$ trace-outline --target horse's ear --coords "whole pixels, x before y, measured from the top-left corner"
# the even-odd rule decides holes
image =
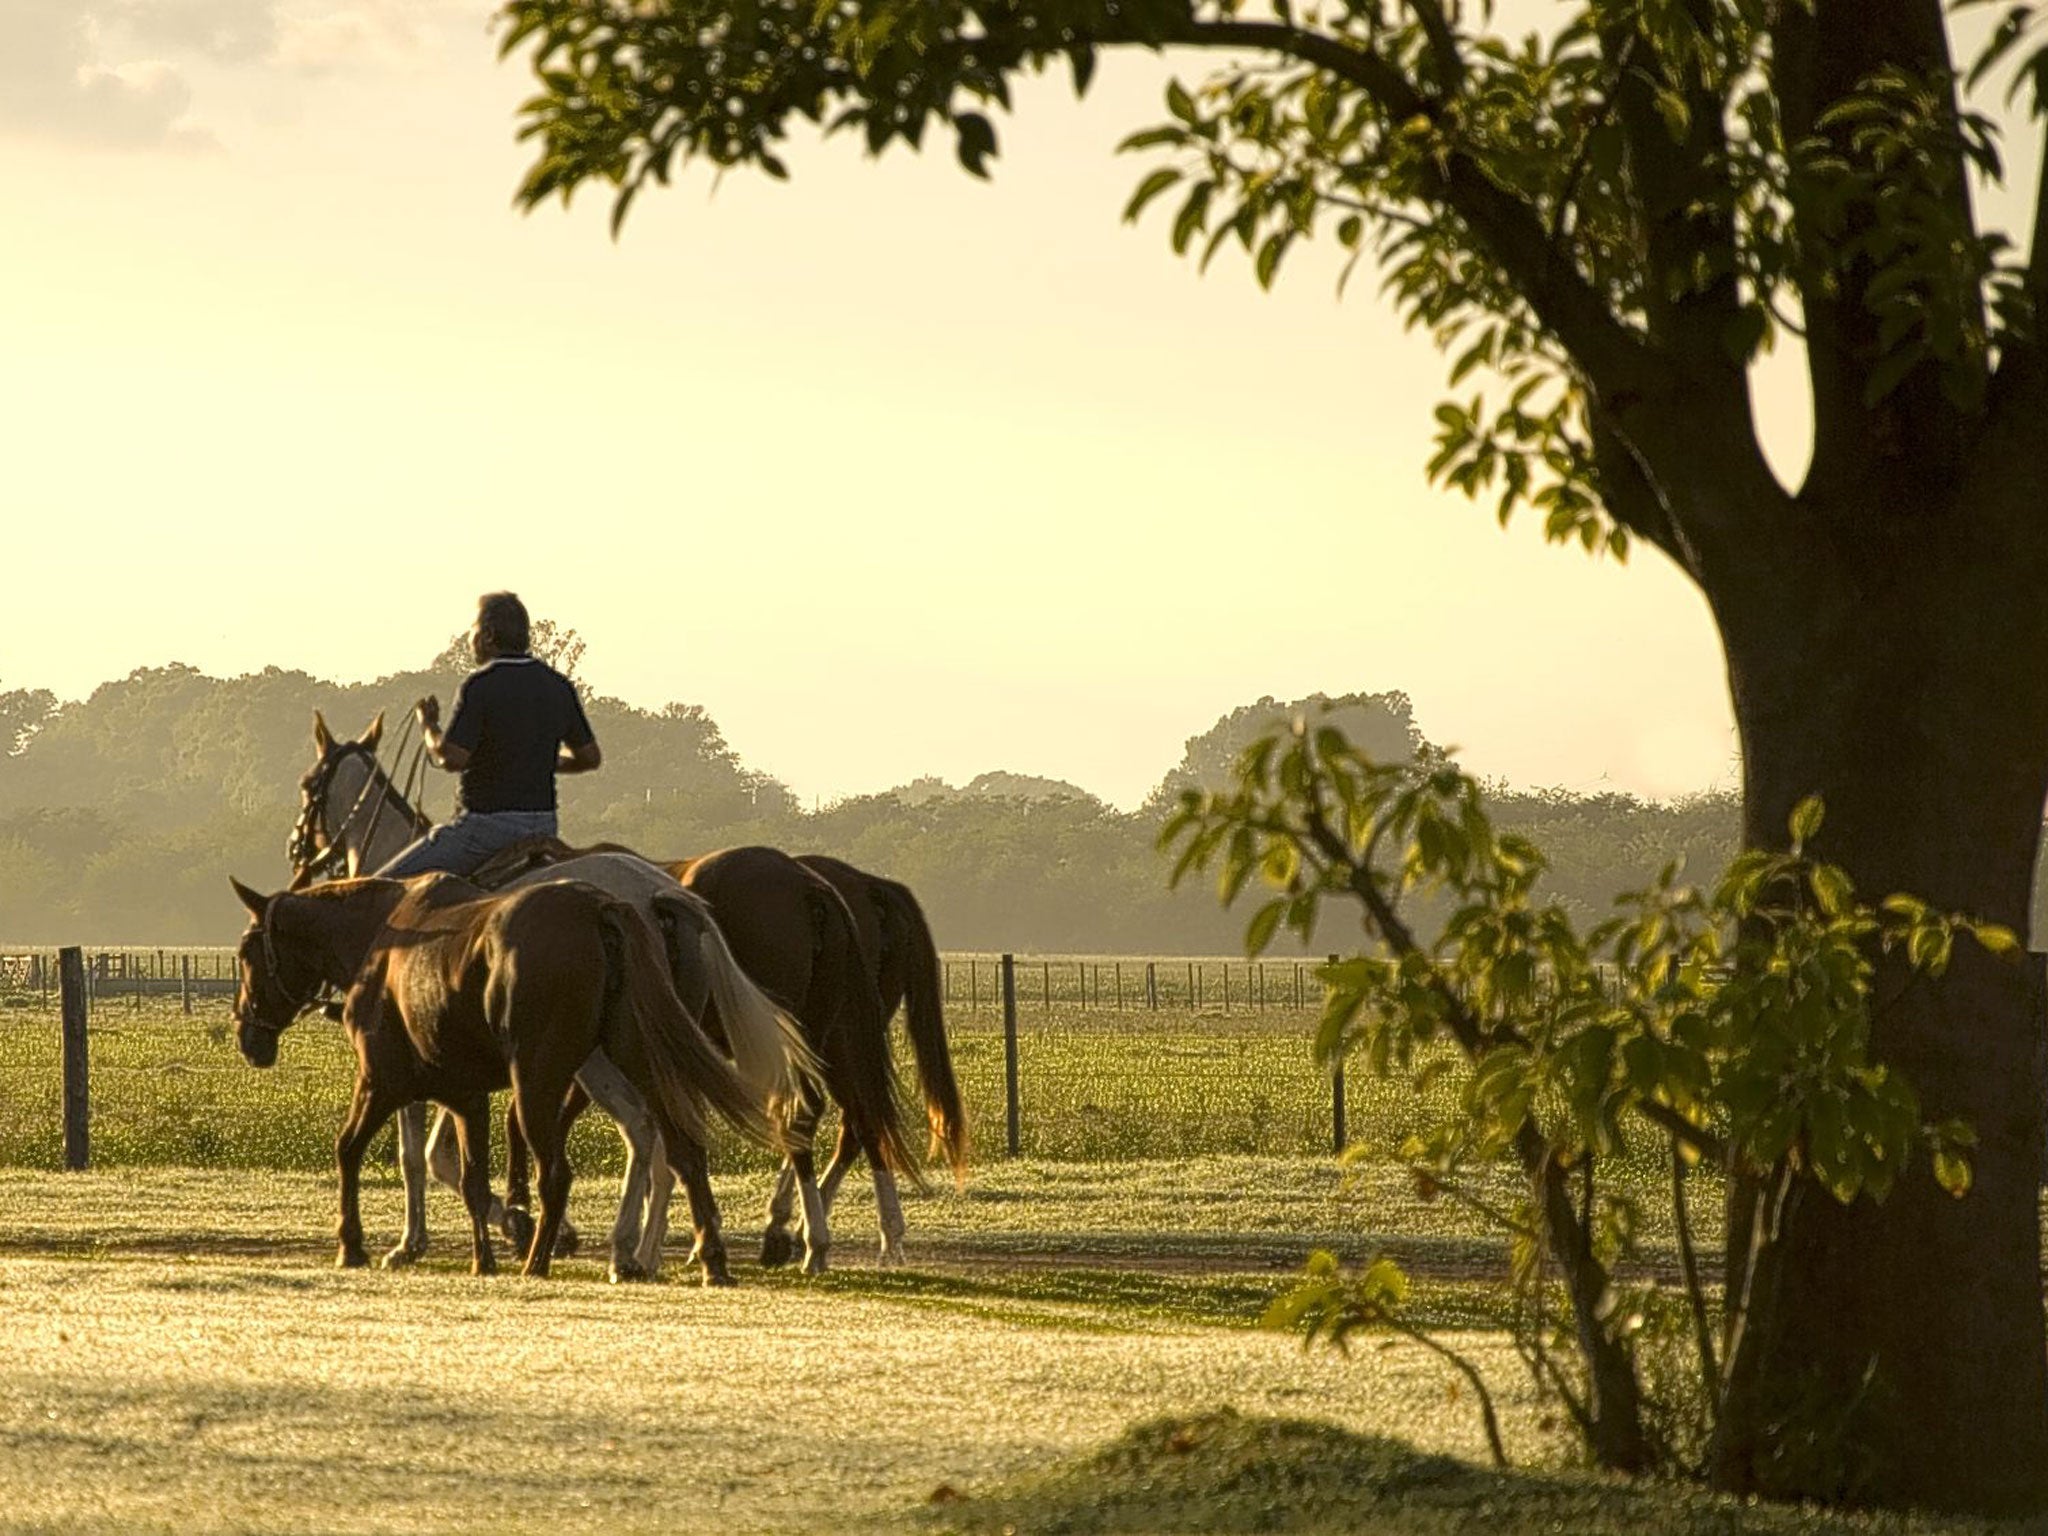
[[[384,712],[380,710],[373,719],[360,740],[361,745],[375,751],[379,743],[384,725]]]
[[[240,901],[254,916],[261,918],[268,904],[269,898],[245,885],[234,877],[230,876],[230,883]]]
[[[321,711],[316,709],[313,714],[313,734],[316,746],[323,757],[333,745],[333,739]]]

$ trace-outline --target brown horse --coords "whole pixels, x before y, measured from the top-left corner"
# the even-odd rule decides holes
[[[805,854],[796,860],[822,877],[839,892],[852,913],[877,986],[884,1026],[902,1006],[926,1111],[933,1150],[944,1155],[958,1183],[964,1180],[969,1150],[968,1129],[944,1028],[942,974],[937,949],[924,913],[909,887],[827,855]],[[820,1182],[820,1193],[828,1213],[849,1165],[861,1149],[843,1121],[834,1154]]]
[[[764,1146],[779,1142],[753,1095],[676,997],[660,940],[633,907],[581,883],[544,884],[493,898],[452,877],[344,880],[301,894],[263,895],[236,881],[233,886],[254,920],[239,946],[240,980],[235,1006],[240,1050],[258,1068],[275,1063],[280,1033],[329,987],[347,989],[342,1016],[359,1060],[354,1098],[336,1147],[340,1179],[340,1265],[366,1265],[358,1201],[360,1166],[369,1141],[394,1111],[421,1098],[443,1103],[456,1117],[476,1274],[495,1270],[489,1234],[489,1093],[509,1084],[522,1130],[540,1169],[540,1218],[525,1258],[526,1274],[546,1275],[571,1178],[559,1109],[578,1068],[599,1051],[648,1099],[670,1158],[694,1190],[689,1163],[702,1160],[706,1106]],[[716,1239],[716,1212],[694,1213]]]

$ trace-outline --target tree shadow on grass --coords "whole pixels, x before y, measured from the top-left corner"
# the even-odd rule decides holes
[[[1106,1536],[1110,1533],[1345,1533],[1350,1536],[1519,1536],[1523,1532],[1591,1536],[1923,1536],[2048,1531],[2048,1523],[1998,1524],[1749,1504],[1676,1483],[1624,1482],[1576,1472],[1495,1472],[1449,1457],[1422,1453],[1399,1441],[1300,1419],[1244,1416],[1228,1409],[1197,1416],[1164,1418],[1135,1425],[1100,1451],[974,1494],[941,1485],[913,1524],[924,1532],[978,1536]]]

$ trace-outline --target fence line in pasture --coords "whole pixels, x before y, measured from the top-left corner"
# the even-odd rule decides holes
[[[939,980],[956,1066],[983,1153],[1093,1159],[1225,1151],[1310,1153],[1344,1145],[1349,1123],[1343,1074],[1318,1068],[1309,1052],[1313,1017],[1324,1001],[1319,960],[947,952]],[[83,1168],[95,1157],[116,1162],[225,1160],[257,1166],[324,1166],[332,1132],[323,1105],[347,1097],[348,1050],[331,1023],[309,1018],[293,1036],[309,1079],[293,1090],[304,1102],[288,1123],[278,1073],[257,1074],[239,1059],[225,1016],[238,968],[233,949],[133,945],[97,947],[0,946],[0,1078],[16,1134],[0,1129],[0,1161]],[[278,1118],[273,1151],[210,1129],[253,1105]],[[584,1144],[601,1165],[610,1148],[600,1141]]]

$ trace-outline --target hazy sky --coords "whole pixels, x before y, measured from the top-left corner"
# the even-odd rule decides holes
[[[0,0],[0,180],[9,200],[0,301],[0,511],[8,576],[0,618],[0,683],[78,695],[137,666],[179,661],[227,675],[273,663],[353,679],[422,664],[468,619],[478,591],[505,585],[585,637],[591,683],[638,704],[702,703],[744,759],[812,798],[997,768],[1059,776],[1132,804],[1220,712],[1264,694],[1405,689],[1430,737],[1461,746],[1470,767],[1518,782],[1671,794],[1729,781],[1734,750],[1723,673],[1703,602],[1652,553],[1619,568],[1543,544],[1533,520],[1502,534],[1484,509],[1426,488],[1422,474],[1442,365],[1358,280],[1340,302],[1328,255],[1295,260],[1269,296],[1229,257],[1203,278],[1168,251],[1163,217],[1131,229],[1117,217],[1144,164],[1110,149],[1160,112],[1157,62],[1113,59],[1082,106],[1060,75],[1021,95],[992,185],[970,181],[946,153],[869,162],[852,139],[792,145],[793,183],[692,171],[608,241],[602,197],[522,217],[509,200],[526,158],[512,133],[525,67],[496,63],[485,0]],[[1801,454],[1798,413],[1773,402],[1773,451]]]

